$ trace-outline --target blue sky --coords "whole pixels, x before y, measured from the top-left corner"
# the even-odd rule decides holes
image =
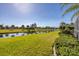
[[[37,23],[38,26],[50,26],[54,27],[57,26],[55,27],[59,26],[59,25],[62,20],[62,19],[67,23],[71,22],[70,21],[71,14],[66,15],[64,18],[61,17],[62,13],[62,11],[60,7],[61,7],[60,4],[50,3],[41,3],[35,4],[31,3],[25,4],[18,3],[20,4],[13,3],[15,4],[8,3],[10,4],[6,3],[7,4],[3,3],[5,4],[1,3],[0,4],[0,24],[8,25],[12,25],[13,24],[19,26],[23,24],[25,25],[29,25],[33,23]]]

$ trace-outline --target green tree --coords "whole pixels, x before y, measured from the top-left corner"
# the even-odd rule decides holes
[[[11,29],[15,29],[15,25],[11,25],[10,29],[11,27]]]
[[[25,26],[23,25],[20,27],[23,29],[25,29]]]
[[[4,29],[4,27],[2,23],[0,26],[0,29]]]
[[[9,29],[9,26],[7,25],[6,24],[5,29]]]
[[[61,22],[60,25],[60,29],[63,30],[65,29],[65,22]]]

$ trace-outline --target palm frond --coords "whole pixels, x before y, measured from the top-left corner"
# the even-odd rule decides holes
[[[68,13],[73,11],[79,9],[79,4],[74,4],[66,10],[63,14],[62,16],[63,16]]]
[[[68,3],[61,3],[61,9],[62,9],[66,6],[70,4]]]

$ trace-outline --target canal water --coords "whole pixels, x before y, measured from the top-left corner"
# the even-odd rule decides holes
[[[11,37],[22,36],[27,35],[27,33],[12,33],[8,34],[0,34],[0,38],[6,38]]]
[[[45,32],[38,32],[36,33],[12,33],[4,34],[0,34],[0,38],[6,38],[11,37],[22,36],[34,34],[41,34]]]

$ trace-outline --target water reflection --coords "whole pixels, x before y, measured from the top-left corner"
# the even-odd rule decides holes
[[[23,36],[28,34],[26,33],[12,33],[8,34],[0,34],[0,38],[5,38],[18,36]]]
[[[0,34],[0,38],[5,38],[12,37],[21,36],[34,34],[41,34],[45,32],[37,32],[35,33],[14,33],[4,34]]]

